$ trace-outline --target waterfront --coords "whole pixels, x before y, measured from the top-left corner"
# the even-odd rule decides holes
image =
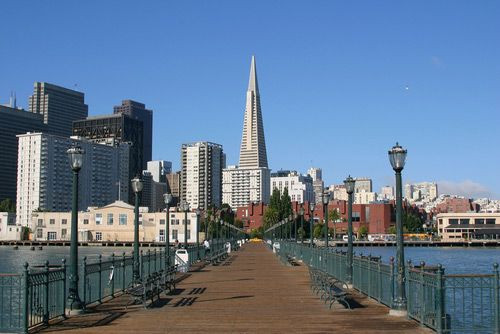
[[[441,264],[449,274],[464,273],[491,273],[492,269],[493,263],[500,262],[500,248],[487,248],[479,247],[475,248],[463,247],[407,247],[405,250],[405,256],[406,260],[411,260],[414,264],[418,264],[422,261],[429,265],[434,265]],[[0,273],[21,273],[23,269],[23,265],[26,261],[32,266],[43,265],[47,259],[51,265],[60,264],[63,258],[69,261],[69,247],[65,246],[46,246],[40,251],[37,246],[34,250],[30,250],[30,246],[21,246],[16,250],[11,246],[0,246]],[[95,247],[89,246],[79,248],[80,262],[86,255],[89,262],[95,262],[99,254],[103,255],[103,259],[108,258],[113,253],[117,256],[121,256],[123,252],[130,254],[133,247]],[[382,261],[387,263],[390,257],[396,255],[396,247],[355,247],[354,250],[356,254],[362,253],[363,255],[382,256]],[[143,248],[144,253],[149,249],[152,251],[156,248]],[[346,248],[340,248],[339,249],[346,250]]]

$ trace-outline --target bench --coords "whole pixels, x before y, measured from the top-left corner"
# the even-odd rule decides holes
[[[331,308],[333,303],[337,302],[343,305],[349,309],[351,309],[351,306],[347,298],[349,296],[347,284],[337,279],[325,272],[321,270],[315,268],[309,267],[309,272],[311,280],[311,288],[313,292],[320,295],[320,299],[329,304],[329,308]]]
[[[133,304],[138,304],[136,303],[141,302],[145,308],[147,307],[146,303],[150,298],[153,304],[155,295],[159,300],[159,296],[163,289],[161,287],[161,281],[162,275],[159,273],[154,273],[138,281],[133,282],[125,289],[124,293],[133,296],[134,300]],[[127,304],[126,308],[129,306]]]
[[[215,253],[211,254],[207,261],[213,265],[217,265],[221,262],[226,259],[228,255],[226,251],[224,250],[220,250],[217,252],[213,252]]]
[[[160,271],[160,272],[162,276],[162,286],[164,290],[169,290],[169,292],[173,291],[175,288],[175,277],[178,270],[178,264],[176,264],[170,266],[163,271]]]

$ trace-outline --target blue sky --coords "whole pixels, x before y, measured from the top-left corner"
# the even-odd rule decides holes
[[[91,115],[110,113],[122,99],[132,99],[143,102],[154,111],[153,158],[173,161],[175,167],[179,167],[180,145],[184,142],[207,140],[223,144],[229,164],[237,164],[251,54],[256,55],[269,163],[272,169],[293,169],[304,172],[312,165],[322,167],[326,184],[339,183],[348,175],[373,177],[376,192],[383,185],[393,183],[393,175],[386,152],[397,140],[409,151],[404,181],[438,181],[442,190],[478,196],[487,195],[500,198],[500,136],[500,3],[496,1],[100,1],[7,1],[0,2],[0,76],[0,101],[6,104],[11,90],[17,91],[18,104],[25,107],[34,81],[45,81],[84,91]]]

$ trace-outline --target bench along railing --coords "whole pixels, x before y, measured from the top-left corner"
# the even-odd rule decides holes
[[[494,264],[492,274],[478,274],[456,275],[445,274],[444,268],[440,266],[433,267],[427,266],[423,263],[417,266],[413,266],[410,261],[406,267],[407,316],[440,333],[500,333],[500,288],[498,264]],[[391,308],[395,289],[395,266],[392,257],[389,264],[382,262],[380,257],[364,256],[362,254],[353,256],[353,288]],[[280,241],[280,251],[289,254],[315,268],[322,270],[337,279],[344,282],[347,280],[347,256],[345,252],[337,251],[332,248],[313,248],[293,242]]]

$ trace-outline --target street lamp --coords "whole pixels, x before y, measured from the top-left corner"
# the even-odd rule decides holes
[[[325,247],[328,248],[328,207],[330,196],[329,192],[325,192],[323,196],[324,212],[325,234]]]
[[[403,237],[402,214],[402,178],[401,173],[404,167],[407,153],[407,150],[403,149],[397,142],[388,153],[390,162],[396,176],[396,229],[397,253],[396,257],[397,261],[397,289],[393,302],[391,314],[401,316],[407,315],[407,305],[405,291],[404,242]]]
[[[187,228],[188,222],[188,214],[190,207],[188,202],[187,201],[183,201],[181,204],[181,210],[185,213],[184,226],[184,247],[187,251],[188,247]]]
[[[312,200],[309,204],[310,214],[310,247],[313,247],[313,232],[314,218],[314,214],[315,204]]]
[[[139,263],[139,194],[143,188],[143,184],[139,176],[136,176],[131,182],[132,189],[135,194],[135,202],[134,213],[135,217],[134,224],[134,255],[133,262],[134,260],[133,267],[133,278],[136,283],[140,280]]]
[[[349,175],[344,181],[345,188],[348,195],[348,241],[347,264],[347,283],[352,286],[353,270],[353,235],[352,216],[353,198],[353,194],[355,186],[355,180]]]
[[[171,202],[172,204],[173,197],[171,193],[165,193],[164,196],[164,200],[166,207],[166,220],[165,245],[166,265],[166,270],[170,265],[170,234],[169,213],[169,209]]]
[[[196,222],[196,235],[197,253],[197,260],[200,260],[199,240],[199,232],[198,228],[200,220],[201,211],[198,207],[195,212],[196,212],[197,221]]]
[[[304,228],[304,215],[305,211],[302,203],[299,210],[299,214],[301,218],[301,227],[302,231],[301,236],[301,244],[303,243],[303,239],[305,231]]]
[[[83,306],[79,296],[78,287],[78,283],[79,279],[78,274],[78,174],[82,167],[84,150],[77,146],[75,146],[67,150],[70,165],[73,172],[72,199],[71,232],[70,257],[70,272],[69,279],[70,283],[69,288],[68,302],[70,310],[77,313],[82,310]]]

